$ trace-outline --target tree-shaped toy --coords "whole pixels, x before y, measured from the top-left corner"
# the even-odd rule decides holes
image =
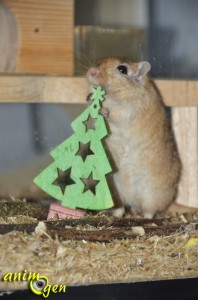
[[[92,102],[84,112],[73,121],[71,125],[74,131],[73,135],[67,139],[58,146],[50,153],[54,161],[35,178],[34,181],[40,188],[56,199],[60,200],[62,206],[68,207],[73,209],[78,208],[94,210],[100,210],[109,208],[113,206],[113,202],[106,178],[106,175],[112,171],[110,164],[107,157],[101,140],[108,134],[104,118],[100,113],[105,94],[105,92],[101,86],[94,87],[90,98]]]

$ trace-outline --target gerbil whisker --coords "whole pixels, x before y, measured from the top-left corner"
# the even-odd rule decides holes
[[[82,56],[83,58],[84,56],[84,58],[88,64],[87,67],[87,69],[91,67],[92,65],[92,63],[90,59],[84,52],[80,51],[80,52]]]
[[[75,64],[78,64],[76,65],[81,67],[86,71],[90,68],[85,64],[79,61]]]

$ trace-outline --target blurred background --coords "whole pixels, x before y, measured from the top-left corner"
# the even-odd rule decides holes
[[[197,19],[198,5],[198,0],[165,0],[107,0],[74,0],[74,28],[72,33],[74,42],[73,55],[74,63],[72,75],[77,76],[84,76],[87,69],[101,57],[112,55],[126,57],[134,61],[147,60],[152,64],[151,76],[155,78],[179,78],[198,79],[198,23]],[[35,186],[31,183],[34,177],[50,160],[49,153],[53,148],[73,133],[69,124],[85,109],[85,105],[25,104],[10,104],[0,103],[0,194],[17,197],[21,195],[29,195],[30,191],[36,195]],[[0,1],[0,75],[17,73],[15,55],[17,47],[17,26],[16,21],[7,5],[13,1]],[[39,34],[39,28],[34,28],[34,35]],[[9,30],[8,21],[11,26]],[[30,70],[25,72],[31,74]]]

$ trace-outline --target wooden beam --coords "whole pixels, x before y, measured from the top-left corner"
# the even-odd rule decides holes
[[[85,103],[85,99],[88,91],[88,87],[86,78],[80,77],[69,77],[47,76],[0,76],[0,102],[12,102],[29,103],[33,102],[38,103]],[[198,106],[198,81],[174,80],[154,80],[161,93],[165,103],[168,106]]]
[[[174,80],[168,79],[170,80],[156,80],[155,82],[157,86],[163,97],[164,103],[168,106],[198,106],[198,81],[194,80]]]
[[[84,78],[72,77],[64,77],[42,76],[2,76],[0,79],[0,102],[12,102],[29,103],[33,102],[38,103],[85,103],[87,92],[87,82]]]

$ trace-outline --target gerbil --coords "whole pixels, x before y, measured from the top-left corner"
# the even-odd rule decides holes
[[[153,82],[146,76],[150,69],[150,64],[146,61],[135,63],[125,60],[114,58],[107,58],[100,61],[96,66],[89,69],[87,75],[91,88],[95,85],[102,85],[106,91],[106,96],[101,113],[107,117],[110,134],[105,141],[115,164],[116,170],[113,175],[113,179],[118,195],[113,194],[115,200],[119,198],[121,201],[121,206],[114,210],[114,215],[123,216],[125,206],[129,206],[133,212],[141,213],[147,218],[152,218],[156,213],[165,211],[174,200],[177,194],[177,189],[181,171],[181,164],[171,125],[171,120],[167,115],[160,95]]]

